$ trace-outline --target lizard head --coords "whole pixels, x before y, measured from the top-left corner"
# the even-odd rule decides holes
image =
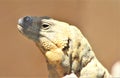
[[[38,43],[40,42],[42,46],[43,47],[45,48],[43,49],[49,50],[56,47],[63,48],[66,46],[67,46],[68,40],[68,28],[69,24],[59,21],[55,20],[52,18],[45,16],[41,17],[31,16],[27,16],[20,18],[18,21],[18,30],[24,35],[30,39],[31,39],[36,42]]]

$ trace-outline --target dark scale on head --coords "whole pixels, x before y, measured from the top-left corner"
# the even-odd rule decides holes
[[[24,17],[22,21],[23,21],[22,24],[24,25],[21,25],[25,28],[27,28],[27,27],[32,25],[33,19],[31,17],[27,16],[25,17]]]
[[[32,17],[28,16],[27,16],[23,18],[23,21],[26,22],[32,22]]]

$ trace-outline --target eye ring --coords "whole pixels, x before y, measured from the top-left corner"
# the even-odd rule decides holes
[[[43,23],[42,26],[43,29],[49,29],[49,27],[50,25],[46,23]]]

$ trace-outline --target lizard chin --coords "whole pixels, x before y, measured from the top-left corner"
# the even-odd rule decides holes
[[[23,34],[23,35],[36,42],[39,42],[39,33],[34,31],[35,30],[30,29],[26,29],[20,25],[18,23],[17,27],[19,32]]]

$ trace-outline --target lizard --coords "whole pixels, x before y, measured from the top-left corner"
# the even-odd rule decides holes
[[[91,46],[88,41],[84,36],[80,30],[75,26],[68,23],[62,21],[56,20],[53,18],[46,16],[38,17],[40,16],[23,16],[25,17],[21,17],[18,21],[18,23],[17,27],[20,32],[21,33],[28,38],[35,42],[36,45],[45,57],[49,73],[49,78],[60,78],[70,74],[73,73],[79,78],[107,78],[111,77],[111,76],[106,68],[99,62],[94,53]]]

